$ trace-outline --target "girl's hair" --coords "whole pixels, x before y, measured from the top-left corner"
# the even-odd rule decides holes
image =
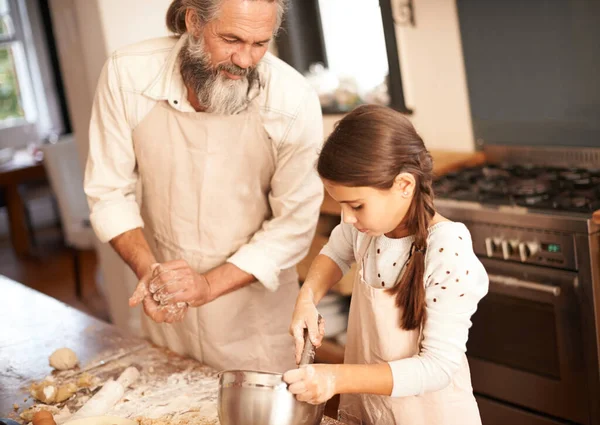
[[[433,202],[432,181],[432,159],[422,140],[408,119],[401,114],[387,107],[375,105],[363,105],[356,108],[337,123],[332,133],[325,142],[318,159],[317,170],[321,178],[347,187],[370,187],[384,190],[392,187],[397,175],[407,172],[413,175],[416,181],[416,186],[411,204],[403,222],[410,234],[414,234],[414,240],[406,265],[397,285],[387,290],[389,294],[395,295],[396,304],[400,309],[400,327],[407,330],[418,329],[425,320],[424,258],[427,247],[428,227],[435,213]]]

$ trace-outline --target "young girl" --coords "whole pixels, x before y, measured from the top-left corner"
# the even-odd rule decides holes
[[[311,339],[318,347],[324,334],[324,326],[318,324],[317,303],[356,261],[358,269],[353,288],[344,365],[319,364],[288,371],[283,377],[298,400],[316,404],[324,402],[336,394],[342,394],[338,418],[346,424],[411,425],[472,425],[482,423],[472,391],[469,368],[465,353],[471,317],[488,288],[487,274],[473,251],[470,234],[464,224],[450,221],[435,212],[432,189],[432,158],[411,123],[399,113],[382,106],[366,105],[357,108],[342,119],[324,145],[318,161],[317,168],[327,191],[342,207],[342,222],[333,231],[328,243],[314,260],[297,300],[290,329],[296,341],[296,360],[301,356],[304,328],[308,328]]]

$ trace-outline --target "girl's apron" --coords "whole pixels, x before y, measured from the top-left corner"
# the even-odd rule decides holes
[[[465,354],[461,367],[454,376],[449,386],[441,390],[420,395],[396,398],[365,394],[343,394],[340,401],[339,420],[349,425],[481,425],[480,415],[472,390],[468,362]],[[364,280],[364,257],[373,238],[366,236],[360,243],[356,258],[358,269],[353,286],[344,363],[349,364],[376,364],[411,357],[419,353],[422,336],[420,330],[405,331],[398,326],[399,311],[395,304],[395,297],[386,293],[384,289],[377,289]]]

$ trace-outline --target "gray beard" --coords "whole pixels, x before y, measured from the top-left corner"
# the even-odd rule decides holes
[[[218,65],[215,69],[211,66],[210,57],[205,49],[203,39],[196,40],[189,34],[185,43],[179,54],[180,70],[185,85],[196,94],[200,105],[205,108],[207,112],[226,115],[231,115],[246,108],[250,102],[249,91],[258,80],[258,73],[256,67],[244,69],[232,63]],[[231,74],[244,77],[238,80],[233,80],[222,74],[223,70]]]

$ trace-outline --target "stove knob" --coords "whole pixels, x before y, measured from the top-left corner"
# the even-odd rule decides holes
[[[493,257],[494,253],[496,249],[496,243],[490,237],[486,237],[485,240],[486,253],[488,257]]]
[[[501,244],[502,251],[503,257],[505,260],[509,260],[513,253],[514,252],[513,243],[506,240],[503,240]]]
[[[519,244],[519,251],[520,259],[522,262],[526,262],[528,258],[535,254],[538,250],[540,245],[536,242],[522,242],[520,243]]]

